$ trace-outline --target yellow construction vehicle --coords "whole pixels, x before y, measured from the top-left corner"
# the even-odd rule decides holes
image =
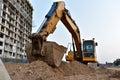
[[[92,62],[96,62],[96,58],[95,51],[96,53],[95,49],[96,51],[95,46],[96,48],[97,44],[94,40],[94,38],[90,40],[84,40],[84,38],[81,45],[82,47],[81,52],[82,56],[81,54],[82,57],[80,61],[79,54],[77,57],[77,54],[75,50],[74,43],[72,43],[73,47],[73,51],[72,52],[70,48],[70,51],[68,51],[68,55],[66,56],[66,60],[69,61],[77,60],[82,62],[86,64]]]
[[[96,58],[94,53],[95,49],[94,49],[95,47],[94,40],[84,40],[83,43],[83,47],[82,46],[80,35],[80,31],[79,31],[78,27],[75,22],[71,17],[68,10],[65,7],[65,3],[62,1],[57,1],[59,2],[54,2],[51,8],[45,17],[45,19],[39,28],[37,32],[30,35],[29,37],[31,40],[33,42],[26,45],[26,50],[28,61],[31,62],[38,59],[41,59],[45,61],[49,64],[53,66],[54,66],[58,67],[60,64],[63,56],[66,50],[66,48],[62,46],[59,46],[54,42],[47,41],[47,36],[48,38],[49,34],[53,33],[56,27],[56,23],[57,25],[58,21],[60,21],[62,22],[71,34],[73,39],[73,48],[74,54],[70,53],[71,54],[67,56],[69,57],[66,59],[70,61],[69,56],[72,55],[72,60],[77,60],[81,62],[93,62],[97,61],[94,59]],[[56,48],[57,46],[57,50]],[[83,49],[82,51],[82,47]]]

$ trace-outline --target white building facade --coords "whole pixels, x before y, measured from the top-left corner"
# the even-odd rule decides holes
[[[30,39],[27,37],[31,34],[32,28],[32,15],[33,9],[31,5],[28,0],[0,0],[0,57],[7,58],[16,58],[20,59],[21,58],[26,54],[25,51],[25,44],[30,42]]]

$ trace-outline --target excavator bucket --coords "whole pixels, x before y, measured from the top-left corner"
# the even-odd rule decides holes
[[[43,53],[41,54],[45,55],[45,61],[49,64],[53,66],[59,67],[57,66],[59,66],[61,62],[65,52],[66,52],[66,48],[60,45],[59,46],[56,42],[52,42],[48,41],[44,43],[43,44],[43,52],[42,50]]]
[[[45,41],[43,44],[40,56],[36,56],[32,55],[32,44],[27,44],[26,46],[26,50],[28,61],[28,62],[32,62],[36,60],[42,60],[46,62],[50,65],[52,66],[59,67],[59,66],[61,63],[63,56],[66,51],[66,48],[63,46],[57,44],[57,43],[49,41]]]

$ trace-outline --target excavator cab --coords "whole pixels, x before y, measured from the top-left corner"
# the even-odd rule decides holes
[[[96,51],[95,47],[96,49],[97,44],[94,40],[94,37],[92,40],[84,40],[83,38],[83,48],[82,55],[84,64],[85,63],[92,62],[96,62],[95,49]]]

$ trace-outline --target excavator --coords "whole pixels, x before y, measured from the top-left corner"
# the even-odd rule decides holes
[[[49,64],[56,67],[59,67],[61,63],[62,59],[63,56],[66,51],[66,48],[60,45],[57,45],[55,42],[47,41],[47,37],[52,33],[55,31],[57,23],[60,21],[62,22],[71,34],[72,35],[73,51],[69,51],[67,57],[66,55],[66,60],[69,61],[76,60],[80,62],[86,63],[91,62],[96,62],[95,49],[96,44],[94,40],[95,39],[89,40],[83,40],[83,42],[81,41],[80,32],[78,27],[75,22],[70,15],[69,11],[65,8],[65,4],[64,1],[57,1],[59,2],[54,2],[51,8],[45,17],[45,18],[41,25],[37,31],[36,33],[32,33],[29,37],[31,39],[31,43],[28,43],[26,46],[26,50],[28,62],[32,62],[36,60],[41,60],[45,61]]]

